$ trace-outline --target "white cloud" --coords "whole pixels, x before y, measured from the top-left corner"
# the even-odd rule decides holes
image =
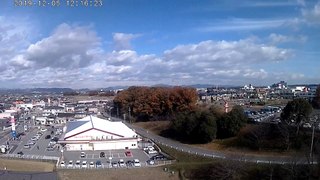
[[[131,40],[132,40],[140,36],[140,34],[132,34],[118,33],[114,33],[113,36],[114,48],[117,50],[128,50],[132,49],[131,44]]]
[[[238,40],[239,41],[215,41],[209,40],[191,44],[182,44],[170,49],[163,51],[161,55],[147,54],[140,54],[134,50],[119,48],[121,49],[110,52],[104,52],[99,38],[92,27],[74,26],[66,24],[62,24],[55,29],[50,36],[41,39],[32,44],[25,45],[25,48],[15,48],[18,50],[9,50],[4,48],[4,41],[8,42],[8,39],[16,34],[7,30],[2,30],[1,36],[0,47],[0,52],[8,51],[9,53],[0,54],[1,68],[5,67],[5,71],[0,71],[0,82],[6,82],[10,81],[25,87],[66,87],[81,88],[85,87],[94,88],[116,85],[143,85],[163,83],[173,83],[178,82],[178,84],[202,83],[223,84],[239,84],[251,82],[258,82],[262,79],[266,80],[274,78],[272,73],[261,67],[280,61],[289,59],[293,54],[291,50],[278,47],[274,45],[260,43],[254,38]],[[118,42],[127,42],[130,46],[130,41],[135,35],[113,35],[117,37]],[[287,41],[288,37],[274,33],[271,38],[280,42]],[[289,75],[288,77],[296,78],[298,75]],[[6,28],[0,24],[1,29]]]
[[[231,18],[233,19],[226,20],[222,20],[207,24],[208,25],[195,29],[201,32],[206,32],[225,31],[239,31],[256,30],[277,28],[286,25],[286,23],[291,20],[289,19],[249,19]]]
[[[307,23],[312,24],[320,24],[320,2],[319,2],[315,4],[312,9],[306,9],[306,8],[302,10],[302,13],[303,17]]]
[[[298,42],[302,43],[306,42],[308,38],[306,36],[302,35],[290,36],[286,36],[286,35],[271,33],[273,34],[270,34],[268,38],[271,43],[271,44],[275,44],[291,42]]]
[[[84,67],[89,65],[94,59],[96,52],[99,52],[100,39],[97,36],[95,32],[90,29],[90,27],[85,27],[71,26],[67,24],[60,24],[55,30],[52,35],[37,42],[29,46],[24,55],[26,60],[33,62],[37,68],[51,67],[60,68],[67,68],[65,69]]]

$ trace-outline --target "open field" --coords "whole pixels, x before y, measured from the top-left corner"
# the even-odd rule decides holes
[[[55,166],[55,164],[46,162],[42,162],[25,160],[18,160],[4,159],[0,159],[0,169],[4,170],[5,168],[10,171],[15,171],[34,172],[51,172],[54,170]]]
[[[112,180],[125,180],[132,179],[147,180],[168,179],[177,180],[179,179],[178,174],[172,174],[169,172],[165,172],[162,167],[155,167],[153,168],[138,168],[124,169],[116,168],[118,169],[98,170],[59,170],[58,173],[58,178],[61,180],[86,180],[90,179],[95,180],[101,180],[105,179]]]

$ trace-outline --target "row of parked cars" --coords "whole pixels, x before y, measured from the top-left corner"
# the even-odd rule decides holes
[[[36,133],[36,135],[31,138],[27,143],[27,144],[24,145],[24,148],[27,149],[31,148],[32,146],[36,144],[36,143],[41,137],[46,130],[47,129],[42,129]]]
[[[83,161],[77,160],[74,164],[73,160],[69,160],[67,165],[64,160],[60,162],[60,167],[65,168],[100,168],[102,167],[102,163],[100,160],[96,161],[97,162],[92,161],[88,163],[87,161]],[[107,162],[107,167],[112,168],[123,167],[121,168],[128,167],[141,167],[140,161],[138,159],[130,160],[126,161],[126,162],[122,159],[121,159],[117,162],[115,161],[111,162]]]

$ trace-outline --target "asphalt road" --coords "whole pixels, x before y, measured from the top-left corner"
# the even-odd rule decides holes
[[[157,143],[185,152],[198,155],[215,158],[225,159],[239,161],[259,163],[278,164],[290,164],[294,163],[299,164],[308,164],[309,162],[307,158],[306,157],[302,157],[294,156],[293,157],[287,156],[276,156],[264,155],[262,156],[243,153],[228,153],[221,151],[216,151],[204,149],[188,145],[166,138],[160,136],[152,133],[144,129],[125,122],[125,124],[136,131],[136,133],[140,134],[141,136],[146,137]],[[314,158],[314,162],[312,163],[316,164],[316,158]]]

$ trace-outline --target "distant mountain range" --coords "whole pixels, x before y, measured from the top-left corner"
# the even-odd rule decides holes
[[[60,93],[71,92],[76,91],[70,88],[27,88],[25,89],[0,89],[0,93],[3,94],[11,93],[20,94],[30,94],[47,93],[53,93],[57,94]]]
[[[29,94],[48,93],[60,94],[62,93],[79,91],[77,92],[85,92],[94,90],[98,90],[107,91],[121,89],[126,89],[130,86],[111,86],[113,87],[101,88],[91,89],[85,88],[81,89],[63,88],[36,88],[16,89],[6,89],[4,88],[0,89],[0,94],[6,94],[10,93],[19,94]],[[223,88],[238,88],[243,86],[227,85],[221,85],[203,84],[195,84],[191,85],[180,85],[184,87],[203,88],[208,88],[212,87]],[[156,84],[149,87],[173,87],[177,85],[161,84]],[[300,86],[318,86],[318,84],[301,84],[297,85],[289,85],[289,87]]]

